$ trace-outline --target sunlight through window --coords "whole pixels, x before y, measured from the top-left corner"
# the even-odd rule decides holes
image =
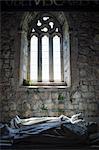
[[[53,29],[54,24],[55,23],[51,22],[48,24],[52,27],[50,28]]]
[[[49,38],[45,35],[42,39],[42,81],[44,82],[48,82],[49,80]]]
[[[30,79],[35,82],[38,80],[38,38],[36,36],[32,36],[31,41],[31,45],[30,58]]]
[[[41,26],[42,25],[40,21],[40,19],[39,21],[38,19],[37,26]]]
[[[45,27],[42,29],[41,30],[41,31],[46,32],[49,30]]]
[[[33,26],[31,29],[31,34],[30,39],[31,37],[30,44],[30,58],[29,56],[30,62],[30,67],[29,78],[32,84],[35,85],[44,85],[45,82],[45,85],[60,85],[60,82],[64,82],[64,71],[63,73],[64,65],[62,59],[63,59],[62,40],[62,33],[60,25],[60,23],[58,23],[57,19],[56,19],[52,16],[48,14],[48,15],[43,14],[39,16],[38,16],[35,21]]]
[[[61,66],[60,53],[60,37],[58,37],[57,35],[53,37],[53,62],[54,76],[54,81],[57,81],[55,82],[60,81],[61,81]]]
[[[43,17],[44,22],[45,21],[49,19],[49,17]]]

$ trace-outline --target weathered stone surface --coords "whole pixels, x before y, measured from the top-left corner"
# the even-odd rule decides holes
[[[51,90],[45,89],[39,90],[24,88],[19,86],[22,81],[20,77],[21,72],[24,72],[22,76],[26,77],[26,69],[27,59],[26,61],[27,53],[27,36],[26,32],[28,25],[27,21],[31,20],[32,16],[29,12],[24,14],[24,12],[2,12],[1,36],[0,67],[0,108],[1,116],[0,118],[2,121],[9,120],[9,118],[13,117],[17,114],[23,117],[40,116],[58,116],[62,114],[70,116],[78,112],[82,112],[83,116],[94,117],[98,116],[99,112],[99,68],[99,24],[99,16],[98,12],[93,13],[83,12],[65,12],[64,14],[68,19],[69,30],[69,35],[65,37],[67,39],[67,43],[64,41],[64,50],[66,58],[64,61],[65,66],[64,66],[66,74],[65,77],[66,81],[70,83],[67,84],[72,86],[66,89],[57,89]],[[20,60],[21,59],[20,55],[21,51],[26,57],[21,60],[25,62],[24,68],[21,67]],[[58,99],[60,92],[64,98],[61,104]],[[24,34],[21,33],[21,28],[24,28]],[[71,52],[71,59],[69,63],[69,55]],[[70,73],[68,70],[69,66],[71,71]],[[21,48],[21,39],[23,43]],[[42,106],[43,103],[46,109]],[[69,46],[71,51],[69,52]],[[69,73],[71,75],[69,78]],[[70,41],[70,45],[68,42]]]
[[[31,108],[30,104],[28,102],[24,101],[22,105],[23,112],[24,111],[32,109]]]
[[[58,100],[58,93],[52,92],[51,98],[53,99],[51,100]]]
[[[86,75],[86,70],[85,72],[84,68],[80,70],[80,75],[81,77],[85,77]]]
[[[81,91],[84,92],[88,91],[88,86],[86,85],[82,85],[81,87]]]
[[[16,103],[14,102],[10,102],[9,105],[10,111],[15,111],[17,106],[16,107]]]
[[[76,99],[77,97],[77,99],[80,98],[81,98],[81,93],[77,91],[73,94],[73,96],[72,97]]]
[[[69,103],[68,105],[68,109],[71,110],[73,110],[73,105]]]
[[[85,98],[94,98],[95,97],[95,93],[93,92],[82,92],[82,97]]]

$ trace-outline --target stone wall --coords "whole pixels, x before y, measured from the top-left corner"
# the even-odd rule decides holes
[[[69,27],[70,45],[70,54],[71,60],[70,58],[71,70],[71,86],[65,89],[43,89],[45,88],[38,89],[34,89],[20,86],[19,81],[20,83],[20,53],[21,55],[20,48],[20,30],[19,28],[23,18],[24,17],[23,12],[3,12],[1,18],[1,47],[0,66],[1,70],[0,71],[0,110],[1,118],[0,116],[1,121],[7,121],[16,115],[19,115],[20,117],[43,116],[58,116],[62,114],[70,116],[76,113],[82,112],[83,116],[87,118],[94,118],[98,117],[99,111],[99,91],[98,93],[99,87],[99,12],[89,12],[91,13],[85,12],[64,12],[67,19]]]

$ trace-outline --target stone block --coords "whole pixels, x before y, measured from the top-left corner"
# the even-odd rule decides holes
[[[48,112],[49,116],[57,116],[58,113],[53,111],[50,111]]]
[[[24,111],[32,109],[31,108],[30,104],[28,102],[24,101],[22,105],[22,110]]]
[[[91,84],[88,88],[88,89],[90,92],[94,92],[95,90],[94,86],[91,86]]]
[[[99,48],[99,44],[95,44],[97,45],[94,45],[95,50],[98,52]]]
[[[94,63],[94,64],[99,65],[99,56],[97,56],[96,58],[95,56]]]
[[[9,118],[14,118],[17,114],[18,116],[18,112],[14,110],[11,111],[10,110],[7,114],[9,115]]]
[[[73,94],[72,98],[76,98],[74,99],[78,98],[81,98],[81,93],[77,91]]]
[[[37,101],[40,100],[40,96],[38,92],[38,94],[33,93],[33,98],[32,99]]]
[[[26,110],[22,112],[23,117],[24,117],[28,118],[33,116],[33,112],[30,110]]]
[[[95,93],[93,92],[82,92],[82,97],[85,98],[95,98]]]
[[[82,93],[83,92],[87,92],[88,90],[88,86],[86,85],[82,85],[81,88]]]
[[[90,81],[90,85],[94,86],[99,85],[99,84],[98,80],[94,79]]]
[[[56,102],[51,100],[51,99],[46,99],[46,104],[50,104]]]
[[[86,100],[88,104],[89,103],[92,103],[96,101],[96,99],[90,98]]]
[[[86,75],[86,70],[82,69],[80,69],[80,77],[85,77]]]
[[[94,42],[97,44],[99,44],[99,34],[96,34],[94,38]]]
[[[50,109],[54,108],[54,107],[53,103],[49,103],[51,104],[47,104],[47,108]]]
[[[53,109],[57,110],[58,108],[58,104],[54,104],[56,105],[53,105]]]
[[[87,47],[80,47],[80,54],[84,55],[88,55],[89,51],[89,48]]]
[[[96,78],[98,81],[99,83],[99,68],[97,67],[96,66],[95,73]]]
[[[74,109],[78,109],[78,105],[76,104],[74,104],[73,107]],[[79,109],[80,109],[80,108],[79,107]]]
[[[84,106],[83,103],[79,103],[79,110],[82,110],[80,111],[84,110]]]
[[[59,104],[58,107],[60,109],[64,109],[65,105],[64,107],[64,104]]]
[[[95,103],[89,103],[88,106],[88,110],[92,111],[92,112],[96,110],[97,106]]]
[[[90,83],[87,79],[87,82],[84,78],[84,80],[82,80],[82,85],[88,85],[86,86],[90,85]]]
[[[4,111],[7,112],[9,111],[9,106],[7,105],[6,104],[3,108]]]
[[[58,95],[60,94],[53,92],[51,94],[51,99],[54,100],[58,99]]]
[[[15,102],[11,102],[10,104],[9,102],[9,107],[10,111],[15,111],[17,107]]]
[[[79,55],[78,60],[78,62],[85,63],[87,62],[87,57],[83,55]]]
[[[73,110],[73,105],[69,103],[68,105],[68,109],[71,110]]]

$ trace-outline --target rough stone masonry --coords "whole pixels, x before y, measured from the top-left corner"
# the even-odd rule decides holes
[[[1,118],[0,116],[1,121],[8,121],[16,115],[19,115],[20,117],[43,116],[58,116],[62,114],[70,116],[76,113],[82,112],[82,114],[86,119],[90,118],[94,120],[99,117],[99,12],[64,12],[65,16],[67,17],[68,23],[70,27],[70,54],[71,52],[70,60],[71,68],[70,66],[71,72],[71,86],[65,89],[36,89],[24,87],[19,85],[20,71],[20,65],[19,61],[20,56],[18,52],[20,51],[19,43],[21,42],[18,37],[20,36],[19,27],[26,12],[2,12],[1,17],[1,45],[0,68],[0,110]],[[64,97],[63,100],[58,99],[60,94]]]

